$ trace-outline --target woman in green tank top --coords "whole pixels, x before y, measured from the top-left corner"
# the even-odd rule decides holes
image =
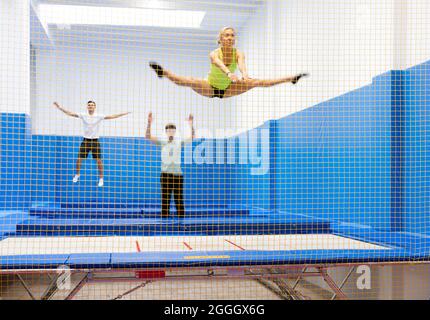
[[[270,87],[278,84],[290,82],[295,84],[303,77],[309,74],[303,73],[287,77],[267,80],[253,79],[248,76],[245,61],[245,57],[243,53],[235,48],[235,30],[230,27],[225,27],[220,32],[218,38],[218,43],[220,47],[210,53],[211,66],[209,74],[207,79],[179,76],[164,68],[155,62],[150,62],[149,65],[157,74],[160,78],[165,77],[180,86],[184,86],[189,87],[199,94],[206,97],[212,97],[225,98],[239,95],[256,87]],[[234,74],[238,67],[242,75],[241,80]]]

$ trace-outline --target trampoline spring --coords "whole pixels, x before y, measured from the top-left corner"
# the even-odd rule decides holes
[[[117,300],[121,299],[131,293],[141,288],[143,288],[148,284],[154,281],[146,281],[135,287],[127,291],[122,294],[121,294],[111,300]]]

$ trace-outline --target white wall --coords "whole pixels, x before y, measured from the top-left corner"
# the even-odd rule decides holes
[[[144,135],[142,124],[151,109],[161,124],[170,121],[178,122],[186,117],[188,112],[193,112],[200,126],[214,133],[216,127],[242,131],[255,127],[270,119],[280,118],[368,84],[373,77],[389,70],[411,66],[426,60],[430,57],[430,25],[427,18],[430,13],[430,3],[424,0],[405,2],[401,0],[352,0],[348,1],[326,0],[322,1],[306,0],[267,0],[245,26],[239,26],[238,47],[245,52],[250,76],[256,78],[273,78],[308,71],[312,76],[295,86],[288,84],[270,88],[257,88],[237,98],[223,100],[202,98],[189,89],[177,87],[165,80],[159,81],[147,66],[147,62],[152,59],[158,60],[178,73],[200,77],[205,77],[209,68],[208,53],[212,48],[185,51],[174,46],[167,50],[159,50],[137,43],[130,43],[124,48],[109,44],[113,39],[105,38],[105,44],[95,51],[89,48],[91,40],[80,43],[67,38],[67,31],[59,35],[68,46],[58,46],[53,50],[39,51],[37,59],[37,102],[33,126],[36,133],[76,135],[80,133],[79,124],[53,112],[48,118],[45,111],[53,100],[58,100],[76,110],[84,109],[86,100],[93,99],[98,102],[99,111],[110,113],[129,108],[134,112],[132,117],[105,124],[103,135]],[[186,105],[178,108],[178,103]]]
[[[70,48],[58,47],[50,50],[38,51],[37,58],[37,80],[36,107],[33,116],[33,124],[34,134],[81,135],[80,121],[67,117],[52,107],[52,102],[56,100],[72,111],[79,112],[86,111],[86,101],[93,100],[97,102],[98,112],[108,114],[131,111],[133,115],[104,123],[101,134],[109,136],[145,136],[147,112],[152,111],[154,115],[154,134],[163,135],[163,125],[168,122],[175,122],[181,131],[186,129],[185,119],[190,112],[194,114],[197,128],[203,134],[203,129],[209,129],[212,133],[217,128],[230,128],[236,124],[230,113],[234,103],[228,100],[209,99],[199,96],[190,89],[176,86],[166,79],[159,80],[148,65],[148,61],[155,59],[168,68],[180,74],[198,77],[205,77],[209,67],[208,54],[200,56],[194,55],[184,56],[170,52],[163,54],[145,48],[128,50],[113,47],[113,50],[107,48],[91,49],[82,44],[81,48]]]
[[[429,60],[430,54],[430,1],[426,0],[415,0],[413,1],[407,1],[407,21],[405,33],[407,34],[406,44],[408,48],[404,52],[406,62],[404,67],[410,67]]]
[[[301,72],[309,72],[312,76],[295,86],[289,84],[267,89],[257,89],[243,96],[238,99],[238,126],[253,127],[270,118],[279,118],[365,85],[371,82],[373,77],[393,68],[394,32],[395,32],[393,15],[397,0],[352,0],[348,1],[328,0],[321,1],[305,0],[292,0],[286,1],[270,0],[265,3],[266,8],[252,19],[241,34],[240,46],[247,55],[249,73],[251,77],[257,78],[280,77]]]
[[[245,59],[248,72],[251,78],[269,78],[279,76],[278,68],[275,64],[274,59],[275,46],[273,32],[274,23],[270,20],[273,14],[273,5],[266,4],[255,15],[243,30],[238,33],[237,38],[237,47],[245,53]],[[239,130],[245,131],[251,128],[258,126],[266,120],[273,118],[273,103],[274,99],[273,88],[256,88],[236,98],[237,110],[236,118],[238,122],[237,126]],[[289,89],[283,86],[284,92]]]
[[[28,0],[16,0],[14,1],[0,1],[0,112],[23,113],[30,114],[30,53],[29,14],[29,4]]]

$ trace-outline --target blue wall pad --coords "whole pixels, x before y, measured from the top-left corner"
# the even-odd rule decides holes
[[[403,165],[404,171],[403,209],[404,215],[404,231],[414,233],[421,233],[430,235],[430,203],[429,199],[430,191],[430,178],[429,174],[430,170],[430,61],[413,67],[405,71],[404,78],[404,83],[405,87],[404,92],[405,109],[404,136],[404,161]]]
[[[31,157],[31,152],[30,148],[32,136],[31,135],[30,120],[29,116],[24,114],[2,113],[0,116],[0,209],[11,209],[15,210],[27,208],[30,202],[30,196],[31,184],[27,182],[31,171],[28,161]]]
[[[391,221],[390,203],[391,199],[390,176],[390,157],[391,129],[390,125],[391,107],[391,75],[388,73],[375,78],[372,84],[348,93],[281,119],[277,123],[275,172],[276,196],[278,209],[333,220],[340,220],[389,229]]]
[[[254,208],[270,209],[274,210],[276,201],[273,187],[273,171],[277,169],[274,166],[274,157],[273,153],[275,148],[274,133],[275,121],[269,121],[258,127],[226,140],[226,148],[229,154],[235,155],[235,165],[230,165],[230,184],[231,202]],[[253,148],[248,147],[251,143]]]

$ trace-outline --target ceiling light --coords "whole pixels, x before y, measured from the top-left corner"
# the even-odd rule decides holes
[[[40,4],[39,7],[40,16],[47,24],[70,25],[103,25],[126,26],[144,26],[184,28],[199,28],[206,13],[202,11],[172,10],[131,8],[104,7],[86,6],[59,5]]]

